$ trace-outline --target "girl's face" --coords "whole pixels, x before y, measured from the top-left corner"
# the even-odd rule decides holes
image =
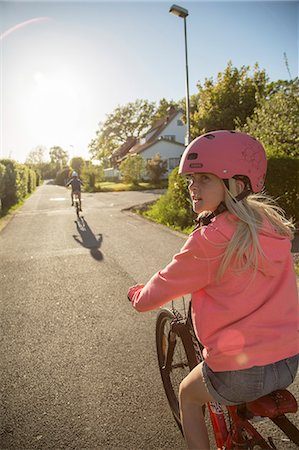
[[[194,212],[199,213],[204,211],[208,211],[213,212],[224,199],[225,195],[225,189],[223,183],[221,179],[215,175],[207,173],[196,173],[189,176],[189,185],[188,187],[193,206]]]

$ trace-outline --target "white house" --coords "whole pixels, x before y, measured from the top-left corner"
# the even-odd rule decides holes
[[[167,165],[168,173],[178,166],[182,154],[185,148],[186,125],[183,123],[182,118],[183,113],[171,107],[166,117],[156,122],[153,126],[140,141],[130,148],[128,154],[132,155],[139,154],[146,161],[151,160],[158,152],[160,155],[162,160],[167,160]]]
[[[177,166],[179,165],[180,158],[185,148],[186,125],[182,121],[183,112],[172,107],[169,110],[166,116],[156,122],[146,134],[145,136],[138,141],[134,138],[130,138],[119,148],[115,150],[111,156],[111,162],[113,163],[114,167],[119,165],[128,155],[132,155],[139,154],[146,161],[151,160],[158,152],[160,155],[162,160],[167,160],[167,172],[166,176]]]

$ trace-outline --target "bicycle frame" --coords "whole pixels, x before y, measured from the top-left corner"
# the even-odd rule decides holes
[[[228,430],[225,419],[223,408],[219,403],[215,402],[208,403],[208,408],[213,429],[216,443],[218,450],[244,449],[249,447],[244,447],[244,445],[249,445],[248,438],[252,439],[251,440],[250,446],[258,445],[260,448],[267,449],[273,449],[274,447],[269,445],[251,424],[247,420],[241,419],[238,413],[238,406],[227,406],[227,408],[231,422],[231,429]],[[244,440],[246,432],[246,441]]]
[[[268,417],[272,421],[294,442],[299,445],[298,429],[289,421],[285,415],[286,412],[296,412],[297,408],[297,402],[290,392],[286,390],[280,390],[259,399],[254,402],[235,406],[224,406],[217,402],[209,402],[207,406],[218,450],[252,449],[256,446],[262,449],[276,449],[271,437],[268,443],[248,420],[256,416]],[[184,340],[185,345],[189,348],[188,353],[189,368],[192,369],[203,360],[202,353],[202,347],[195,334],[192,322],[191,313],[191,303],[190,301],[187,317],[183,318],[181,314],[172,306],[171,312],[173,316],[170,329],[170,335],[176,335]],[[175,345],[175,338],[170,338],[163,369],[170,372],[172,367],[172,361]],[[224,417],[227,411],[228,420]]]

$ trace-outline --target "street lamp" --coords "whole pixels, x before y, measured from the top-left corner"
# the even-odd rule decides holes
[[[184,19],[184,26],[185,48],[185,52],[186,74],[186,107],[187,129],[187,133],[186,140],[185,144],[189,145],[190,141],[190,113],[189,90],[188,68],[187,45],[187,36],[186,17],[189,15],[188,10],[177,5],[172,5],[169,10],[169,13],[182,18]]]

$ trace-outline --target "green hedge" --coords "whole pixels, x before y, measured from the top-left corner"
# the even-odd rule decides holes
[[[0,162],[2,169],[0,172],[0,178],[1,176],[0,185],[1,185],[0,194],[1,205],[2,209],[6,210],[20,201],[24,199],[27,195],[35,190],[37,183],[37,176],[34,170],[27,166],[8,159],[2,159]]]
[[[174,169],[169,178],[169,187],[166,193],[153,205],[145,213],[146,216],[158,222],[179,230],[189,230],[194,223],[196,215],[192,212],[186,180],[178,174],[178,168]],[[268,161],[268,170],[265,185],[266,193],[275,199],[280,207],[284,209],[288,218],[292,218],[296,223],[298,229],[299,226],[299,210],[298,206],[299,200],[298,184],[299,160],[291,157],[279,158],[270,157]]]
[[[298,229],[299,225],[299,158],[283,157],[280,158],[274,157],[268,159],[268,169],[265,183],[266,191],[270,196],[277,200],[277,202],[285,211],[288,218],[292,217],[296,223]]]

